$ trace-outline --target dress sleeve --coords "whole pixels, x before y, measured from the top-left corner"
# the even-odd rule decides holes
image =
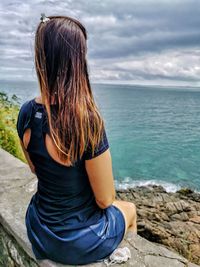
[[[94,151],[94,155],[92,155],[92,151],[91,146],[90,144],[88,147],[84,153],[84,159],[87,160],[94,158],[106,151],[109,147],[109,144],[105,128],[103,128],[103,137],[100,142],[98,146],[96,147]]]
[[[16,126],[18,135],[21,140],[23,141],[23,135],[26,129],[30,127],[31,127],[31,113],[32,115],[31,103],[28,101],[26,101],[26,102],[21,105],[23,106],[21,106],[18,114]]]

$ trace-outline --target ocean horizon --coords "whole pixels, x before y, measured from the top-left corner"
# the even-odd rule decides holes
[[[174,192],[182,187],[188,187],[196,191],[200,191],[200,172],[199,168],[200,164],[200,90],[198,87],[176,86],[151,86],[120,84],[103,84],[91,83],[96,102],[104,119],[112,157],[113,173],[115,179],[116,187],[124,189],[137,186],[152,184],[161,185],[169,192]],[[14,94],[20,98],[20,105],[40,94],[37,82],[19,81],[0,81],[0,92],[6,92],[10,97]]]

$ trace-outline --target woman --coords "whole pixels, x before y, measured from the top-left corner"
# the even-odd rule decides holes
[[[38,184],[37,191],[32,197],[26,212],[25,220],[28,237],[31,243],[34,254],[37,259],[48,259],[65,264],[86,264],[102,260],[111,254],[118,246],[127,231],[137,232],[136,217],[136,206],[130,202],[115,200],[116,195],[112,170],[112,161],[103,119],[95,103],[91,89],[88,74],[86,58],[86,43],[87,37],[86,30],[80,22],[73,18],[65,16],[53,16],[45,17],[43,13],[36,32],[35,41],[35,64],[41,95],[25,102],[21,107],[18,115],[17,128],[22,148],[32,171],[38,177]]]

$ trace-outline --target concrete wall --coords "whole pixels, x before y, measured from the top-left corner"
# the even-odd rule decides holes
[[[4,150],[0,148],[0,267],[29,266],[33,267],[38,266],[47,267],[64,266],[48,260],[40,261],[36,261],[32,252],[31,245],[27,237],[25,225],[25,215],[26,209],[32,196],[35,192],[37,184],[37,177],[32,173],[27,165]],[[148,267],[193,267],[198,266],[187,261],[188,260],[163,246],[151,242],[137,235],[133,236],[128,233],[119,247],[127,246],[131,252],[131,258],[121,266]],[[106,266],[104,262],[100,263],[92,264],[86,266]]]

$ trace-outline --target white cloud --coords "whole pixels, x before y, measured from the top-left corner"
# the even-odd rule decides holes
[[[153,84],[153,83],[200,85],[200,51],[198,47],[200,39],[199,17],[200,7],[200,1],[196,0],[156,1],[157,0],[135,1],[127,0],[121,1],[117,0],[113,1],[85,0],[74,1],[64,0],[60,1],[44,0],[29,0],[25,2],[21,0],[13,1],[9,0],[0,2],[0,25],[1,29],[0,36],[0,79],[21,79],[36,80],[34,65],[34,37],[35,31],[40,20],[40,14],[44,13],[47,15],[66,15],[74,17],[82,22],[86,28],[88,33],[88,61],[91,79],[95,82],[111,82]]]

